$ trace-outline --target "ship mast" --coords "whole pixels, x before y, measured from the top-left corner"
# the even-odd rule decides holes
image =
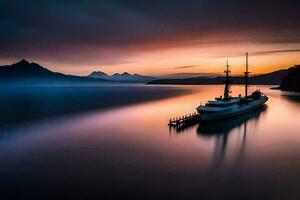
[[[224,98],[227,99],[231,96],[229,96],[230,90],[230,84],[229,75],[230,71],[229,68],[228,59],[227,61],[226,70],[224,72],[226,75],[225,83],[224,94]]]
[[[248,96],[248,80],[250,72],[248,70],[249,66],[248,65],[248,53],[246,53],[246,69],[244,73],[245,75],[245,98],[249,97]]]

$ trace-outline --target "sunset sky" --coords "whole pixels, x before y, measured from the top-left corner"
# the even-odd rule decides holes
[[[280,1],[248,0],[155,0],[148,1],[138,0],[92,0],[88,1],[74,0],[1,0],[0,5],[0,65],[10,64],[24,58],[30,61],[36,62],[52,70],[70,74],[85,75],[95,70],[101,70],[110,74],[124,71],[149,75],[160,75],[176,73],[221,73],[228,58],[233,73],[237,74],[243,72],[244,58],[245,52],[249,52],[250,58],[251,71],[258,74],[295,65],[300,63],[300,38],[299,1],[293,0]]]

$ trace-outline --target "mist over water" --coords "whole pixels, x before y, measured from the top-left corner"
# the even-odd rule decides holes
[[[227,120],[210,123],[201,123],[181,129],[170,129],[167,125],[169,118],[195,112],[196,106],[222,94],[224,86],[139,86],[126,86],[126,90],[117,86],[98,88],[99,91],[107,91],[88,104],[93,106],[84,106],[74,112],[75,108],[66,115],[62,115],[67,102],[74,104],[72,108],[82,104],[97,92],[97,88],[49,89],[34,88],[35,92],[44,96],[44,100],[52,96],[56,97],[43,106],[43,110],[62,110],[62,112],[51,113],[50,117],[39,115],[8,126],[2,126],[0,138],[0,155],[1,197],[40,199],[62,197],[71,198],[103,197],[141,198],[146,199],[161,198],[185,198],[198,197],[255,199],[253,198],[292,199],[300,196],[298,186],[300,175],[300,122],[300,102],[297,97],[291,98],[284,96],[277,90],[271,90],[264,85],[252,89],[260,89],[270,97],[267,106],[248,114]],[[119,102],[118,107],[105,106],[100,99],[110,97],[104,102],[114,102],[121,98],[123,103]],[[24,94],[25,90],[10,90],[12,96],[16,95],[36,99],[32,95]],[[233,95],[243,94],[243,86],[232,86]],[[56,101],[62,92],[69,101]],[[134,98],[134,94],[138,94],[144,98]],[[17,108],[11,115],[19,115]],[[27,110],[29,112],[40,110],[36,108]],[[86,94],[90,90],[94,91],[85,96],[79,94]],[[134,99],[127,104],[128,97]],[[76,91],[76,99],[71,95]],[[119,93],[117,98],[111,94]],[[146,102],[144,96],[149,95]],[[12,103],[19,102],[15,99]]]
[[[5,85],[0,87],[0,108],[1,112],[0,119],[0,124],[13,123],[17,121],[23,121],[67,114],[84,112],[92,110],[101,110],[119,106],[159,99],[178,95],[189,91],[181,89],[178,89],[171,86],[161,87],[149,86],[145,86],[141,84],[109,84],[105,83],[95,84],[85,84],[80,83],[76,84],[48,84],[35,86],[35,84],[25,85],[26,86],[18,85],[11,86]]]

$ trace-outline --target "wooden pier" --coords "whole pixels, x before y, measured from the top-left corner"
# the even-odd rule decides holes
[[[200,114],[196,113],[193,113],[179,117],[172,118],[169,120],[169,124],[167,124],[171,127],[182,127],[194,124],[200,122],[201,118],[200,119]]]

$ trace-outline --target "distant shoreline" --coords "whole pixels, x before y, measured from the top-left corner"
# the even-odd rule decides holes
[[[157,83],[146,83],[146,85],[152,85],[169,86],[173,86],[171,85],[178,86],[180,85],[185,86],[195,86],[199,85],[200,86],[202,85],[206,86],[211,85],[224,85],[224,83],[210,83],[204,84],[206,83],[196,84],[197,83],[193,84],[189,84],[173,83],[161,83],[163,84]],[[249,86],[273,86],[278,84],[249,84]],[[245,85],[242,83],[233,83],[230,85]],[[269,89],[275,89],[280,87],[273,87]]]
[[[286,96],[299,96],[300,98],[300,92],[290,90],[286,90],[282,89],[279,87],[273,87],[275,88],[270,88],[270,89],[275,90],[279,90],[284,93],[281,95]]]

